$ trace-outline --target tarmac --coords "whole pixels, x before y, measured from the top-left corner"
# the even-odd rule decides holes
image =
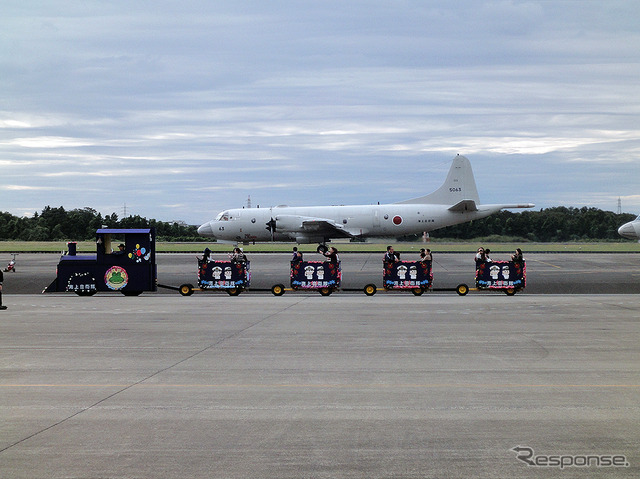
[[[9,309],[0,313],[0,478],[279,478],[581,477],[605,474],[614,477],[637,477],[640,473],[640,328],[640,297],[633,295],[470,294],[462,298],[452,293],[417,297],[410,294],[336,294],[329,297],[300,293],[275,297],[269,294],[218,295],[201,293],[193,296],[146,294],[136,297],[102,294],[87,298],[61,294],[6,296]]]
[[[500,293],[472,292],[462,298],[454,293],[428,293],[418,297],[402,292],[381,292],[370,298],[361,293],[338,292],[326,298],[316,293],[287,293],[281,297],[250,291],[235,297],[211,292],[184,297],[170,290],[133,297],[102,293],[90,298],[70,294],[35,294],[54,278],[57,255],[18,255],[17,273],[5,273],[4,311],[0,312],[0,478],[303,478],[582,477],[586,476],[636,477],[640,476],[640,295],[610,293],[617,290],[638,292],[639,255],[531,255],[527,257],[527,289],[512,298]],[[356,289],[369,282],[381,282],[379,257],[366,255],[343,255],[343,283]],[[287,279],[286,255],[253,255],[251,284],[259,289]],[[469,259],[464,255],[436,255],[434,270],[436,285],[452,286],[469,279]],[[160,255],[158,277],[169,283],[195,282],[194,255]]]

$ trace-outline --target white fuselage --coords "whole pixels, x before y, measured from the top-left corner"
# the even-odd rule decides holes
[[[635,220],[627,223],[623,225],[618,229],[618,233],[622,236],[629,239],[635,239],[640,241],[640,216]]]
[[[319,218],[333,221],[345,231],[344,237],[396,237],[426,232],[443,227],[486,217],[500,210],[503,205],[478,205],[478,211],[464,212],[450,211],[448,205],[419,204],[387,204],[382,205],[328,206],[290,207],[231,209],[221,213],[216,219],[202,225],[198,230],[201,235],[223,240],[236,242],[271,241],[296,241],[300,243],[322,242],[329,239],[321,232],[315,233],[312,227],[301,232],[300,223],[305,219]],[[271,220],[275,220],[276,228],[273,234],[267,226]]]

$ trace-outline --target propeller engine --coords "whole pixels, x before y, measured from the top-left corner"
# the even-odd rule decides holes
[[[271,241],[274,241],[274,239],[276,231],[276,220],[272,217],[266,224],[266,228],[271,234]]]

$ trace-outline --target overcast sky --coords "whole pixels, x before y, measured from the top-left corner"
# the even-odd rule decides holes
[[[556,206],[591,206],[616,212],[619,197],[624,212],[640,213],[640,3],[633,1],[331,1],[206,1],[27,1],[3,3],[0,11],[0,209],[17,215],[32,214],[48,205],[69,209],[91,207],[104,214],[127,212],[166,221],[181,220],[200,225],[222,209],[245,206],[249,195],[253,206],[380,203],[397,201],[430,193],[443,182],[452,159],[459,152],[471,160],[482,203],[533,202],[537,208]]]

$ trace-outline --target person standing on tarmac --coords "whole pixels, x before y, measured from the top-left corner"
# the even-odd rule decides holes
[[[0,310],[6,310],[7,308],[7,307],[2,305],[2,299],[3,277],[3,273],[1,269],[0,270]]]

